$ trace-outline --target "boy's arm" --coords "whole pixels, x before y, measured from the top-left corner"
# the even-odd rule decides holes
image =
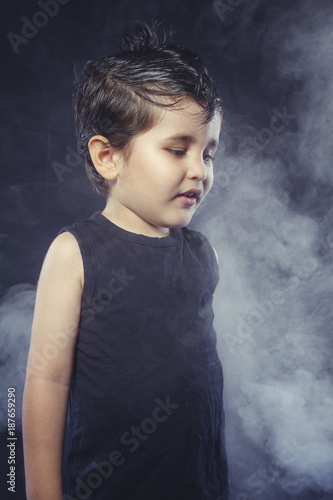
[[[53,242],[45,258],[38,285],[23,401],[23,438],[27,496],[28,500],[62,500],[62,459],[69,390],[77,332],[79,323],[83,283],[83,266],[81,254],[74,236],[69,233],[62,233]]]

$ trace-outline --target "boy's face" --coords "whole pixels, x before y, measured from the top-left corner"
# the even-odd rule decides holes
[[[181,102],[181,109],[164,108],[159,111],[161,117],[155,126],[132,139],[128,158],[121,157],[117,159],[118,176],[112,185],[110,197],[104,213],[111,221],[129,231],[150,236],[164,236],[169,234],[169,228],[185,226],[189,223],[195,211],[210,190],[213,182],[213,166],[212,157],[217,150],[221,123],[221,116],[217,113],[208,124],[202,125],[201,109],[197,103],[189,99]]]

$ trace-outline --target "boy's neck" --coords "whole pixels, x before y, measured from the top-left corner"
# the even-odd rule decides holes
[[[171,231],[169,228],[158,227],[154,226],[143,220],[139,219],[137,215],[130,211],[125,214],[123,213],[117,213],[123,211],[117,211],[109,199],[105,208],[102,212],[103,217],[104,216],[114,224],[119,227],[127,231],[132,233],[139,234],[150,237],[156,237],[160,238],[165,237],[170,235]]]

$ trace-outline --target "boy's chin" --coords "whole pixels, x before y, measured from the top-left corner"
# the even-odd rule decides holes
[[[190,222],[195,212],[194,211],[190,213],[185,217],[182,217],[175,221],[174,220],[174,224],[167,226],[171,229],[172,228],[181,228],[187,226]]]

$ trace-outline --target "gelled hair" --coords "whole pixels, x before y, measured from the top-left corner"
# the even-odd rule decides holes
[[[116,149],[123,150],[125,155],[133,136],[150,129],[158,119],[157,107],[166,107],[177,106],[185,98],[192,98],[202,109],[203,123],[208,123],[217,111],[222,114],[221,99],[202,59],[195,53],[173,43],[170,33],[164,33],[160,40],[158,33],[158,26],[155,22],[152,26],[139,22],[132,28],[124,28],[121,33],[120,46],[121,52],[87,62],[80,77],[76,81],[76,92],[74,104],[78,149],[84,160],[88,177],[97,192],[106,199],[108,195],[108,182],[96,171],[90,156],[88,142],[95,135],[102,135],[107,139],[110,146]]]

